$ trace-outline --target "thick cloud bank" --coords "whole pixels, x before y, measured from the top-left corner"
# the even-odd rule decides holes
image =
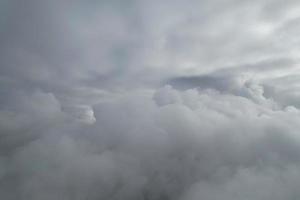
[[[257,1],[215,0],[165,1],[105,0],[101,1],[61,0],[46,1],[36,0],[21,1],[3,0],[0,6],[0,199],[9,200],[292,200],[300,198],[300,106],[299,33],[300,5],[298,1],[290,0]]]
[[[299,196],[300,174],[300,138],[298,132],[300,124],[300,111],[294,107],[281,108],[274,102],[267,99],[257,102],[245,97],[229,94],[223,94],[214,90],[201,90],[193,89],[182,92],[175,90],[170,85],[157,90],[153,96],[143,93],[131,93],[116,99],[94,105],[95,123],[89,123],[67,115],[60,110],[60,106],[52,94],[35,93],[25,99],[36,105],[43,104],[48,105],[39,108],[28,105],[26,110],[17,110],[18,114],[5,112],[1,113],[1,147],[2,151],[0,170],[1,186],[0,195],[6,199],[110,199],[181,199],[186,200],[203,199],[250,199],[267,200],[294,199]]]

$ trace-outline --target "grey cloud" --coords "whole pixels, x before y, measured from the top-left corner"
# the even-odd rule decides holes
[[[190,199],[206,197],[210,198],[233,195],[238,191],[241,198],[249,196],[260,199],[271,199],[273,194],[272,188],[281,188],[285,182],[271,180],[277,178],[277,173],[283,173],[287,183],[294,183],[295,179],[291,179],[292,175],[299,166],[299,139],[296,131],[299,125],[299,110],[273,110],[246,98],[222,94],[215,91],[204,91],[190,90],[183,92],[167,87],[157,93],[154,102],[151,96],[142,96],[138,93],[132,93],[109,102],[104,102],[94,106],[94,110],[97,121],[92,125],[77,124],[50,127],[46,134],[41,135],[33,141],[26,144],[7,159],[2,185],[10,190],[1,190],[1,194],[8,199],[20,199],[29,197],[33,199],[79,199],[83,198],[94,199],[177,199],[183,197]],[[248,185],[256,181],[266,184],[270,181],[274,186],[259,193],[253,193]],[[298,194],[296,190],[286,188],[280,195],[287,199]],[[164,95],[163,99],[172,98],[176,93],[177,99],[168,102],[162,101],[160,96]],[[13,174],[19,174],[15,179],[10,179]],[[250,169],[250,174],[242,175]],[[192,190],[199,185],[200,189]]]
[[[168,1],[121,1],[63,0],[45,1],[31,0],[22,2],[5,0],[1,2],[0,14],[0,198],[10,200],[53,200],[97,200],[101,199],[126,200],[142,199],[146,200],[243,199],[273,200],[294,199],[299,196],[300,139],[298,135],[300,121],[299,102],[298,35],[299,3],[293,0],[259,1],[214,0]]]

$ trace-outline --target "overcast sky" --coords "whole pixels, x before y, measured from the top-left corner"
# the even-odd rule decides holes
[[[293,200],[300,198],[300,48],[300,1],[293,0],[52,0],[0,0],[0,199],[11,200],[215,200]]]

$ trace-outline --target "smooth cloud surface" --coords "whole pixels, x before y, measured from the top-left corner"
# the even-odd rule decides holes
[[[257,1],[214,0],[188,1],[133,1],[107,1],[55,0],[50,2],[34,0],[23,2],[5,0],[0,3],[0,169],[0,198],[8,200],[30,199],[35,200],[97,200],[102,199],[129,200],[196,200],[200,199],[211,200],[292,200],[300,197],[300,143],[299,64],[299,2],[291,0]]]

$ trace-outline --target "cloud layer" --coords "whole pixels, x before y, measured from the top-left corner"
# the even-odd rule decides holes
[[[298,1],[289,0],[259,1],[214,0],[188,1],[152,1],[118,0],[106,1],[56,0],[49,2],[34,0],[23,2],[3,0],[0,6],[0,197],[7,200],[53,200],[97,200],[101,199],[126,200],[199,200],[238,200],[242,199],[269,200],[291,200],[299,197],[300,175],[300,138],[298,132],[300,124],[299,83],[299,51],[298,26],[300,5]]]

